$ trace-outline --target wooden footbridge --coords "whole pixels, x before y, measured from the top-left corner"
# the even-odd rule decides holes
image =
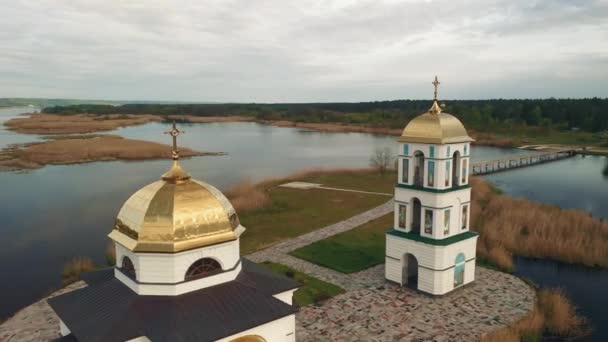
[[[484,175],[508,170],[530,166],[568,158],[573,156],[584,149],[582,148],[578,148],[574,149],[563,149],[526,155],[512,156],[507,158],[484,161],[471,164],[471,170],[473,175]]]

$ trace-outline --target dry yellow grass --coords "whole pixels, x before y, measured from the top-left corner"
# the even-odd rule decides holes
[[[129,139],[111,135],[98,135],[92,138],[80,136],[69,138],[63,137],[40,142],[13,146],[0,152],[0,168],[15,169],[33,169],[52,164],[70,164],[97,161],[120,160],[140,160],[169,158],[171,154],[171,146],[148,141]],[[180,149],[180,155],[186,157],[213,154],[197,152],[187,148]]]
[[[92,260],[86,257],[76,257],[71,260],[64,266],[63,275],[63,284],[67,285],[76,281],[79,279],[81,273],[92,271],[95,267]]]
[[[533,340],[540,340],[541,335],[547,335],[572,338],[581,337],[589,333],[585,320],[577,314],[575,306],[571,303],[560,289],[543,289],[538,292],[537,303],[533,311],[512,326],[501,329],[480,338],[482,342],[515,342]]]
[[[546,258],[569,263],[575,263],[591,266],[608,267],[608,223],[600,220],[581,210],[563,209],[555,206],[537,203],[526,199],[517,199],[502,195],[493,190],[489,184],[481,179],[473,177],[471,183],[473,187],[471,219],[473,226],[480,234],[478,245],[479,256],[490,259],[500,267],[511,265],[507,260],[510,254],[514,254],[527,257]]]
[[[561,289],[544,289],[539,292],[538,302],[543,311],[545,321],[545,325],[549,333],[555,334],[561,336],[578,336],[584,333],[585,320],[577,315],[576,309]]]
[[[489,259],[493,261],[498,267],[502,269],[511,271],[513,268],[513,259],[511,254],[503,247],[499,245],[491,248],[488,253]]]
[[[106,247],[106,256],[105,254],[106,259],[106,263],[108,266],[112,266],[116,265],[116,254],[115,245],[113,241],[109,241]]]
[[[258,184],[254,184],[248,179],[234,185],[225,192],[237,212],[261,208],[267,205],[270,200],[269,196],[265,188]]]
[[[29,117],[14,118],[7,121],[3,124],[9,129],[20,133],[33,134],[59,134],[86,133],[112,130],[121,127],[143,124],[148,122],[164,120],[161,116],[151,115],[129,115],[121,114],[99,115],[88,114],[68,115],[40,114],[29,114]]]

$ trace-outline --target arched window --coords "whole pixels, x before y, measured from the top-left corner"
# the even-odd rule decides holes
[[[130,258],[125,256],[122,260],[121,267],[122,272],[132,279],[136,279],[136,273],[135,268]]]
[[[209,258],[204,258],[198,260],[191,265],[188,269],[185,276],[186,281],[200,278],[216,274],[222,272],[221,265],[216,260]]]

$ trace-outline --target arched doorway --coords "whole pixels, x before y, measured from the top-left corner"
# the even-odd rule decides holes
[[[454,275],[454,288],[464,284],[464,279],[465,265],[466,261],[465,256],[463,253],[459,253],[456,258],[455,260]]]
[[[412,201],[412,219],[411,232],[413,233],[420,234],[421,220],[421,214],[422,210],[421,205],[421,201],[417,198],[413,198]]]
[[[418,264],[417,260],[413,255],[409,253],[405,253],[403,257],[402,264],[402,285],[412,288],[417,289],[418,275]]]
[[[459,151],[455,151],[453,155],[452,160],[452,187],[460,186],[460,182],[459,171],[461,167],[460,163],[461,161],[461,157]]]
[[[424,176],[425,160],[424,154],[420,151],[416,151],[414,154],[414,185],[417,186],[423,186],[424,182]]]

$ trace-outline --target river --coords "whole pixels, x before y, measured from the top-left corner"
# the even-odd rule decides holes
[[[108,232],[121,205],[134,191],[155,180],[170,166],[170,160],[132,162],[105,162],[60,166],[50,166],[26,172],[0,172],[0,179],[0,240],[4,242],[0,254],[0,265],[5,281],[0,282],[0,318],[8,316],[21,307],[31,303],[61,285],[62,266],[74,256],[89,256],[98,264],[103,264]],[[227,152],[226,156],[192,158],[181,162],[194,177],[206,181],[222,189],[245,179],[257,180],[287,175],[296,171],[313,168],[366,167],[375,148],[388,146],[397,150],[395,137],[360,133],[330,133],[249,123],[211,123],[179,126],[186,132],[179,140],[181,145],[200,151]],[[608,182],[602,172],[608,162],[606,157],[578,157],[486,176],[508,194],[570,208],[584,209],[596,216],[608,218]],[[595,325],[608,325],[604,319],[608,316],[608,299],[592,301],[593,296],[601,297],[601,291],[592,291],[591,284],[599,283],[604,287],[608,286],[607,271],[594,271],[592,278],[584,267],[568,266],[577,272],[555,274],[554,269],[560,264],[517,259],[517,272],[542,285],[554,286],[561,284]],[[163,133],[169,126],[161,123],[150,123],[144,125],[121,128],[108,133],[130,138],[169,143],[169,137]],[[485,147],[474,147],[471,152],[473,160],[493,159],[515,154],[530,153],[522,150]],[[0,148],[12,144],[40,140],[39,136],[14,133],[0,128]],[[0,109],[0,122],[5,120],[31,108]],[[608,332],[596,326],[596,333],[590,340],[607,340]],[[587,283],[588,287],[572,284]]]

